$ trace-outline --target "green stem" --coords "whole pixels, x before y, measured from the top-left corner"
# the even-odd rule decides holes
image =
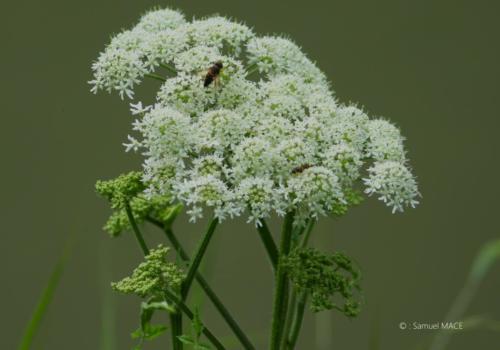
[[[194,258],[191,263],[189,267],[187,275],[182,284],[181,293],[182,301],[185,301],[189,291],[202,259],[215,230],[218,223],[218,219],[212,219],[206,232],[198,248]]]
[[[280,348],[283,350],[286,350],[288,345],[287,344],[289,340],[291,332],[292,324],[296,324],[300,325],[302,321],[301,319],[297,320],[297,317],[303,317],[303,310],[300,312],[297,307],[298,296],[296,290],[292,289],[290,301],[288,305],[288,312],[286,316],[285,324]],[[300,230],[292,239],[292,248],[297,247],[301,248],[306,246],[315,223],[315,220],[311,219],[308,219],[306,225],[300,229]],[[298,240],[302,237],[301,241]]]
[[[175,68],[168,64],[164,63],[160,63],[160,65],[161,67],[166,69],[172,73],[177,74],[177,72]]]
[[[293,349],[301,327],[304,314],[305,300],[301,300],[305,297],[305,293],[298,298],[296,290],[293,290],[291,299],[289,305],[290,309],[286,318],[285,328],[281,348],[284,350]],[[313,219],[309,219],[301,235],[303,235],[302,240],[299,244],[300,248],[306,247],[316,221]],[[289,347],[292,338],[295,338],[291,347]]]
[[[295,346],[301,328],[306,304],[307,296],[306,292],[302,292],[299,296],[294,316],[291,327],[290,334],[286,343],[284,350],[293,350]]]
[[[227,309],[200,273],[197,272],[194,277],[207,296],[211,301],[217,310],[226,322],[235,335],[246,350],[254,350],[255,348]],[[189,262],[190,258],[180,243],[172,230],[168,227],[165,228],[161,222],[152,218],[147,218],[148,221],[162,229],[176,251],[184,262]]]
[[[286,317],[288,298],[288,280],[286,271],[282,268],[278,261],[278,266],[275,279],[276,280],[275,287],[271,335],[270,350],[278,350],[280,345],[281,339],[283,335],[283,328]],[[288,255],[291,246],[292,232],[294,216],[294,212],[290,212],[286,214],[282,228],[279,258],[280,260]]]
[[[173,350],[182,350],[183,348],[183,343],[179,340],[178,336],[182,335],[182,314],[178,312],[174,313],[169,314],[171,326],[171,334],[172,340]]]
[[[258,66],[257,62],[252,64],[247,68],[246,73],[246,75],[247,77],[251,75],[255,72],[258,71]]]
[[[294,288],[291,293],[290,301],[288,307],[288,312],[285,323],[283,331],[283,334],[280,347],[282,350],[286,349],[288,338],[292,324],[292,320],[295,316],[297,304],[297,294]]]
[[[133,215],[133,214],[132,210],[128,201],[125,204],[125,208],[128,219],[132,227],[135,234],[137,240],[145,256],[149,254],[149,250],[141,233]]]
[[[309,238],[316,222],[316,220],[314,219],[309,219],[304,236],[301,243],[301,247],[303,247],[307,246]]]
[[[194,314],[185,303],[169,290],[165,290],[165,296],[167,300],[175,304],[179,308],[180,312],[181,310],[192,322],[194,318]],[[208,328],[204,324],[202,325],[203,329],[202,332],[215,348],[219,350],[226,350],[222,344]]]
[[[270,231],[265,221],[261,218],[260,224],[257,228],[260,237],[264,245],[274,270],[276,270],[278,261],[278,250],[275,243]]]
[[[166,81],[166,79],[160,75],[153,73],[148,73],[146,74],[145,75],[145,76],[150,78],[164,82]]]

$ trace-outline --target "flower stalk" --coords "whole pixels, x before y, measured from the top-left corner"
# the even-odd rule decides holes
[[[302,324],[302,322],[306,305],[307,297],[307,292],[301,292],[298,297],[297,304],[295,308],[295,312],[294,312],[289,334],[288,334],[283,350],[294,350]]]
[[[278,250],[275,243],[271,233],[264,219],[260,219],[260,225],[257,225],[257,230],[266,250],[272,266],[275,271],[278,263]]]
[[[275,274],[275,287],[273,309],[272,327],[271,332],[270,350],[279,350],[284,324],[286,319],[289,289],[289,285],[286,272],[280,265],[278,260],[278,267]],[[280,248],[279,253],[279,260],[287,256],[290,251],[291,245],[293,225],[294,216],[294,212],[292,211],[286,214],[282,227]]]
[[[201,241],[194,258],[191,262],[188,271],[187,275],[182,285],[181,290],[181,296],[183,301],[185,301],[189,292],[191,286],[200,265],[209,243],[213,235],[218,224],[218,219],[215,218],[211,220],[209,225]]]
[[[149,254],[149,250],[141,232],[133,215],[132,208],[131,210],[130,204],[127,200],[125,203],[125,208],[127,216],[136,238],[145,256]]]

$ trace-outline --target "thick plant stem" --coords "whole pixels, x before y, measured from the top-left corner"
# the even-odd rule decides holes
[[[306,304],[307,296],[306,292],[302,292],[298,297],[298,299],[292,323],[291,324],[290,334],[287,336],[287,340],[283,349],[284,350],[293,350],[295,346],[301,328]]]
[[[278,250],[275,243],[270,231],[265,221],[262,218],[260,221],[260,225],[257,226],[258,233],[264,245],[271,263],[274,270],[276,270],[278,262]]]
[[[192,321],[194,318],[194,314],[184,302],[178,298],[175,294],[168,290],[165,290],[165,298],[169,301],[175,304],[179,309],[182,312]],[[208,328],[203,324],[202,327],[202,332],[215,348],[219,350],[226,350],[222,344]]]
[[[283,331],[283,335],[281,341],[280,349],[286,349],[287,344],[288,340],[288,336],[290,332],[292,324],[292,320],[294,317],[296,312],[297,302],[297,294],[295,289],[291,290],[291,295],[290,300],[288,306],[288,313],[286,318],[284,327]]]
[[[182,316],[183,315],[178,312],[174,313],[170,313],[169,315],[171,326],[171,333],[173,350],[182,350],[183,348],[183,344],[178,338],[182,333]]]
[[[141,233],[133,215],[132,209],[131,208],[129,202],[125,202],[125,208],[128,219],[131,225],[137,240],[145,256],[149,254],[149,250]]]
[[[270,346],[270,350],[279,350],[279,348],[283,334],[283,329],[286,316],[288,300],[288,279],[286,271],[281,267],[278,260],[278,267],[275,276],[275,288],[273,310],[273,314]],[[286,215],[283,223],[279,255],[280,260],[288,255],[291,246],[292,232],[294,216],[294,212],[288,212]]]
[[[182,284],[181,289],[181,297],[182,301],[185,301],[188,294],[194,278],[197,272],[200,265],[205,252],[212,237],[216,227],[218,223],[218,218],[212,219],[206,232],[198,248],[194,258],[191,262],[188,271],[187,275]]]

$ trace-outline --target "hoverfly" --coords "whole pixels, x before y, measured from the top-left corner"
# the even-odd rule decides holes
[[[204,78],[204,82],[203,87],[208,87],[213,81],[216,85],[221,71],[223,67],[223,63],[220,60],[213,63],[213,64],[207,71]]]
[[[292,174],[297,174],[301,173],[305,170],[314,166],[310,164],[305,164],[301,165],[294,168],[291,171]]]

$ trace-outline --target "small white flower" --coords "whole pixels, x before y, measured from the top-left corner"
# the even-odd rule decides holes
[[[196,221],[200,216],[202,206],[213,207],[216,211],[216,216],[220,219],[224,219],[226,215],[233,216],[234,214],[234,209],[232,204],[231,206],[232,195],[223,181],[212,175],[206,175],[176,184],[174,191],[180,199],[192,208],[190,214],[191,216],[190,221]]]
[[[286,73],[294,74],[300,71],[300,76],[309,82],[325,84],[326,79],[323,73],[307,57],[295,43],[288,39],[279,37],[272,37],[268,37],[254,38],[249,41],[247,48],[250,64],[256,64],[260,72],[266,73],[272,75]]]
[[[160,9],[147,12],[146,14],[142,16],[136,28],[152,33],[156,33],[160,32],[164,30],[173,29],[177,28],[185,23],[185,19],[183,14],[177,11],[166,8],[167,9]]]
[[[141,119],[136,120],[133,129],[143,134],[144,138],[142,145],[145,150],[145,154],[159,157],[164,156],[172,156],[176,155],[183,157],[187,155],[192,144],[192,138],[193,133],[190,117],[174,109],[160,105],[156,105]]]
[[[150,110],[154,106],[147,106],[143,107],[143,105],[141,101],[135,104],[131,103],[130,104],[130,110],[132,115],[143,115]]]
[[[353,147],[345,143],[341,143],[332,146],[323,154],[323,164],[337,175],[342,184],[347,185],[351,185],[353,181],[359,178],[360,174],[360,170],[363,164],[361,159],[362,155]]]
[[[216,16],[200,20],[196,20],[191,23],[188,29],[191,39],[196,46],[213,46],[219,49],[223,49],[225,45],[235,54],[240,54],[242,45],[249,39],[254,36],[250,28],[243,24],[237,23],[220,16]]]
[[[235,147],[234,152],[230,160],[232,167],[233,176],[234,176],[237,182],[249,176],[266,176],[273,172],[274,169],[273,164],[276,154],[273,150],[270,143],[265,139],[261,137],[251,137],[243,140],[240,144]]]
[[[224,163],[224,159],[217,155],[206,155],[193,160],[193,166],[191,172],[192,177],[200,176],[204,176],[211,175],[217,178],[222,178],[227,175],[227,169]]]
[[[215,104],[217,91],[214,89],[207,89],[203,87],[203,81],[199,76],[191,74],[180,74],[175,77],[168,79],[161,87],[157,97],[158,101],[163,105],[172,107],[189,115],[197,116],[203,113],[207,108],[209,106]]]
[[[417,199],[420,195],[418,191],[416,180],[408,169],[401,163],[393,161],[378,162],[368,169],[370,177],[363,179],[366,186],[365,193],[371,195],[376,193],[380,196],[378,198],[392,208],[393,213],[397,211],[403,211],[405,207],[409,206],[414,207],[420,202]]]
[[[404,161],[405,159],[405,153],[403,143],[404,139],[401,135],[399,129],[389,122],[381,119],[376,119],[368,122],[367,127],[369,139],[367,147],[367,155],[379,161],[385,160]]]
[[[240,143],[251,128],[251,123],[240,114],[230,110],[224,109],[217,109],[205,113],[201,115],[196,126],[198,130],[203,134],[200,137],[200,142],[202,146],[205,142],[216,149],[222,151]]]
[[[188,39],[187,35],[184,31],[168,29],[166,29],[153,35],[148,35],[146,38],[143,51],[144,53],[144,62],[151,72],[158,66],[162,64],[169,64],[182,52],[188,47]]]
[[[283,189],[279,188],[275,188],[273,181],[268,178],[256,177],[250,177],[243,180],[239,185],[235,192],[236,200],[241,202],[240,205],[248,210],[249,214],[248,222],[255,222],[256,225],[260,225],[260,220],[269,217],[273,211],[283,216],[285,210],[284,201],[280,198],[283,194]]]
[[[330,170],[324,167],[317,166],[313,166],[293,176],[288,183],[288,192],[294,207],[296,207],[298,217],[304,219],[308,217],[312,217],[316,218],[321,215],[327,215],[332,210],[334,205],[345,202],[340,182],[337,176]]]

